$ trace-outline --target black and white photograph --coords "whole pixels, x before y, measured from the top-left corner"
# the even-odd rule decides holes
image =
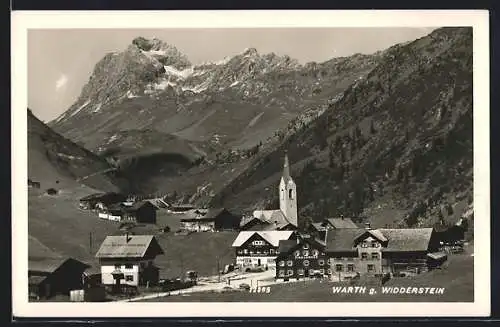
[[[27,13],[13,18],[13,147],[13,294],[20,312],[43,314],[105,315],[111,311],[128,316],[141,316],[139,309],[165,316],[229,315],[332,316],[383,315],[489,315],[489,100],[488,15],[487,11],[345,12],[257,12],[229,13],[207,12],[123,13]]]

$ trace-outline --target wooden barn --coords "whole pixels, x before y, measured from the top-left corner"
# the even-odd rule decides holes
[[[148,201],[140,201],[133,204],[129,206],[123,206],[123,220],[132,221],[137,223],[156,224],[156,220],[157,212],[158,208]]]
[[[83,287],[83,278],[85,270],[91,266],[72,258],[59,258],[57,259],[42,259],[38,260],[30,259],[28,262],[28,284],[30,297],[39,299],[42,298],[50,298],[59,294],[69,295],[71,290],[80,289]]]
[[[200,232],[203,231],[215,231],[234,230],[238,230],[239,228],[241,217],[233,214],[224,208],[219,208],[217,209],[208,209],[205,213],[197,209],[197,216],[191,218],[187,218],[181,219],[181,229],[188,231]]]

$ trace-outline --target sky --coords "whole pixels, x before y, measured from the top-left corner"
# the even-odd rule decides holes
[[[28,105],[35,115],[42,120],[47,122],[55,118],[68,109],[77,99],[83,87],[88,80],[95,65],[106,53],[124,50],[137,35],[149,38],[156,37],[175,46],[186,55],[193,64],[197,64],[208,61],[216,61],[239,53],[252,46],[261,54],[273,52],[279,55],[288,55],[303,64],[312,61],[320,62],[336,57],[362,53],[367,54],[385,49],[395,44],[414,40],[430,33],[434,28],[380,28],[303,28],[201,29],[58,29],[33,29],[28,32]]]

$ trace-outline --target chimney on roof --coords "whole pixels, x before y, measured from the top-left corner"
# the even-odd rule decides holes
[[[366,222],[365,225],[365,229],[370,230],[371,229],[371,225],[370,222]]]

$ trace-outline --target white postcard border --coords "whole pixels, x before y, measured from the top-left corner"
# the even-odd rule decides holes
[[[12,276],[13,314],[17,317],[239,317],[243,316],[280,317],[340,317],[387,316],[392,317],[415,316],[435,317],[440,316],[488,316],[490,312],[490,218],[489,115],[489,13],[485,10],[415,10],[401,11],[354,10],[350,11],[175,11],[135,12],[131,11],[59,12],[50,11],[30,12],[13,12],[11,23],[12,105],[11,112],[12,134],[11,138],[12,150]],[[332,302],[310,303],[289,302],[275,303],[106,303],[28,303],[27,266],[28,249],[27,172],[27,30],[38,28],[50,29],[73,28],[194,28],[333,27],[392,27],[473,26],[474,70],[473,78],[474,92],[474,231],[475,237],[474,250],[474,302],[468,303],[352,303]]]

